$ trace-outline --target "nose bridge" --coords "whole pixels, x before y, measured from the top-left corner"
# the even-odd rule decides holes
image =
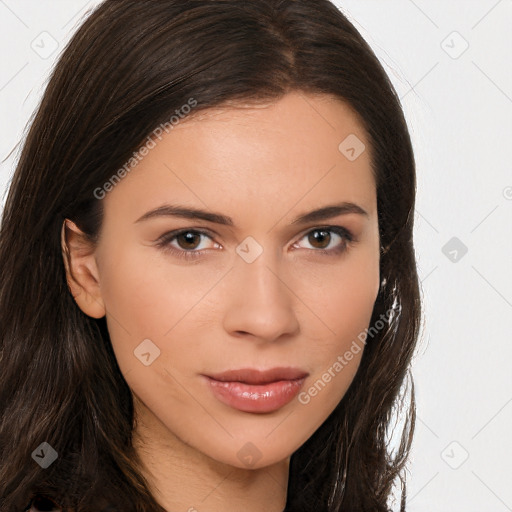
[[[281,262],[278,250],[271,245],[270,237],[263,239],[263,235],[259,235],[258,240],[251,236],[246,237],[236,248],[237,257],[235,258],[234,271],[237,280],[248,294],[248,296],[279,300],[285,299],[286,294],[286,290],[280,270],[281,266]]]
[[[269,246],[265,247],[253,238],[249,237],[238,246],[232,274],[232,284],[229,293],[230,298],[226,312],[225,327],[228,331],[246,332],[258,338],[270,340],[278,337],[284,333],[292,333],[297,327],[297,321],[293,307],[293,301],[291,293],[280,271],[282,267],[278,251]]]
[[[277,294],[278,296],[283,295],[283,288],[284,286],[279,268],[280,267],[278,259],[273,251],[267,249],[252,262],[240,261],[237,266],[236,272],[239,274],[239,278],[250,286],[254,295],[260,295],[273,296]]]

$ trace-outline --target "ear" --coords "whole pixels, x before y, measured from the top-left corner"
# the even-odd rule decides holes
[[[82,311],[89,316],[95,318],[102,318],[105,314],[105,307],[102,298],[99,283],[99,274],[95,258],[94,247],[92,243],[76,225],[76,224],[68,219],[65,219],[62,226],[61,237],[62,254],[65,266],[67,283],[70,291],[75,301]]]

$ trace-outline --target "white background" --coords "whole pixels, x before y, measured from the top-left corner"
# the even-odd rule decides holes
[[[512,443],[510,434],[512,422],[512,228],[512,63],[512,0],[336,0],[337,4],[371,45],[387,71],[403,103],[416,154],[418,181],[415,240],[425,311],[424,329],[413,367],[417,397],[418,419],[408,478],[408,512],[512,512]],[[0,0],[0,39],[2,60],[0,79],[1,136],[0,141],[0,210],[4,203],[5,195],[17,156],[17,143],[23,140],[25,127],[40,99],[48,73],[66,42],[90,7],[100,1],[70,0]]]

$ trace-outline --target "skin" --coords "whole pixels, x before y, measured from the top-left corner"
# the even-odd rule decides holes
[[[290,457],[326,419],[345,394],[360,364],[362,349],[306,404],[296,398],[274,413],[246,413],[219,402],[199,375],[249,367],[263,370],[278,366],[292,366],[309,372],[301,392],[311,388],[368,326],[379,288],[379,240],[375,181],[371,169],[369,142],[357,115],[348,105],[332,97],[291,92],[276,102],[256,107],[215,109],[192,115],[174,127],[103,200],[105,214],[98,245],[90,246],[73,223],[68,220],[62,238],[69,286],[81,311],[94,318],[106,317],[113,348],[126,381],[133,392],[137,420],[133,438],[155,497],[169,511],[227,512],[239,510],[277,512],[285,507]],[[200,220],[163,216],[136,222],[143,214],[168,202],[220,213],[233,218],[233,227]],[[349,213],[299,226],[291,222],[302,213],[344,201],[358,204],[368,214]],[[206,230],[209,236],[178,237],[166,243],[177,252],[203,251],[198,258],[187,260],[156,244],[161,235],[183,228]],[[350,134],[355,134],[368,148],[352,162],[337,147]],[[133,352],[147,338],[159,348],[161,354],[146,367]],[[235,250],[250,235],[264,251],[249,264]],[[331,231],[318,240],[313,236],[327,226],[340,226],[352,231],[355,241],[348,241]],[[241,449],[254,456],[251,467],[238,453]]]

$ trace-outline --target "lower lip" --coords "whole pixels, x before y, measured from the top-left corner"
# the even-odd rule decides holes
[[[244,412],[259,413],[266,413],[275,411],[281,408],[293,400],[298,393],[304,382],[305,378],[293,380],[285,380],[259,385],[255,385],[238,382],[226,382],[218,381],[206,376],[210,388],[218,400],[231,407]]]

